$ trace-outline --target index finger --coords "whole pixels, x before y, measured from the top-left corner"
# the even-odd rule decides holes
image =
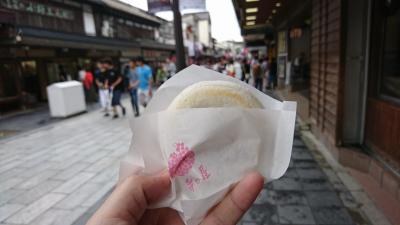
[[[264,179],[258,172],[253,172],[249,174],[236,185],[231,192],[227,194],[223,200],[209,213],[201,224],[206,225],[217,224],[232,225],[236,224],[243,215],[250,207],[257,197],[263,187]]]

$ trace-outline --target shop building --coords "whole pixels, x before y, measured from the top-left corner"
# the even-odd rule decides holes
[[[0,114],[35,106],[39,102],[46,101],[46,87],[50,84],[65,79],[77,79],[78,67],[94,66],[96,60],[105,57],[111,57],[117,66],[132,57],[141,56],[152,56],[151,60],[162,60],[173,52],[174,46],[157,42],[155,35],[162,21],[157,17],[129,5],[113,0],[91,0],[85,1],[73,0],[54,0],[50,1],[28,0],[5,0],[0,2]]]
[[[202,55],[212,54],[213,46],[211,34],[211,21],[210,17],[209,12],[204,12],[190,13],[182,15],[182,25],[184,33],[184,44],[187,49],[189,57],[198,57]]]
[[[323,0],[301,1],[277,0],[255,1],[235,0],[234,4],[243,34],[262,26],[266,26],[274,32],[272,39],[266,35],[266,30],[258,31],[263,41],[272,46],[276,45],[276,52],[279,65],[280,91],[289,99],[298,101],[299,116],[310,125],[312,132],[323,141],[342,164],[372,177],[384,192],[390,193],[395,199],[400,200],[400,110],[400,1],[372,0]],[[307,65],[299,70],[292,67],[302,64]]]

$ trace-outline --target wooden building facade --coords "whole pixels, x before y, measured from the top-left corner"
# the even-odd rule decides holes
[[[400,3],[395,1],[391,3],[375,0],[368,1],[314,0],[312,18],[311,58],[310,107],[310,120],[314,131],[324,138],[326,143],[334,147],[359,146],[368,154],[380,160],[396,173],[400,168],[400,45],[398,41],[400,37],[399,21],[400,17]]]
[[[341,40],[340,36],[341,32],[341,0],[335,0],[331,1],[325,0],[313,0],[312,19],[311,52],[310,104],[310,116],[312,124],[324,134],[330,143],[336,144],[340,142],[339,138],[340,100],[340,96],[341,54]]]
[[[264,35],[264,42],[273,44],[271,49],[277,49],[279,79],[288,85],[279,92],[288,99],[298,101],[298,113],[305,122],[310,124],[311,130],[331,151],[336,158],[344,165],[371,175],[378,185],[398,199],[400,184],[400,1],[372,0],[309,0],[305,1],[275,0],[251,2],[236,0],[234,5],[243,36],[251,32]],[[310,24],[309,44],[310,74],[307,92],[293,90],[291,79],[293,67],[293,58],[290,51],[294,42],[291,36],[301,36],[306,28],[300,24]],[[253,15],[246,12],[246,8],[258,8],[255,22],[246,20]],[[267,34],[271,29],[276,34],[272,41]]]
[[[174,52],[174,46],[158,43],[155,34],[161,23],[160,19],[141,10],[117,1],[107,0],[48,0],[44,1],[34,0],[5,0],[0,2],[0,114],[7,112],[31,107],[38,103],[47,99],[46,88],[49,84],[60,81],[61,74],[72,79],[78,79],[78,71],[80,67],[88,66],[94,66],[97,60],[104,57],[111,57],[117,66],[132,57],[153,55],[149,60],[163,60]]]

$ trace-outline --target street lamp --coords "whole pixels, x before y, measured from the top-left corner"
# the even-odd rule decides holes
[[[179,8],[179,0],[172,0],[172,9],[174,17],[174,28],[175,42],[176,56],[177,72],[185,68],[186,67],[185,58],[185,54],[183,42],[182,26],[180,9]]]

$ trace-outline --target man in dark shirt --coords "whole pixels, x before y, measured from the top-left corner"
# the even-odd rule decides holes
[[[98,89],[99,101],[105,115],[103,116],[109,116],[108,109],[109,111],[110,103],[110,94],[109,89],[106,83],[107,77],[107,71],[105,67],[105,63],[103,61],[99,61],[97,65],[98,68],[95,74],[95,82]]]
[[[122,75],[115,69],[114,68],[111,60],[105,60],[105,65],[107,69],[107,80],[106,82],[109,87],[109,88],[112,93],[112,99],[111,103],[113,110],[114,114],[113,118],[117,118],[119,117],[118,113],[117,106],[120,106],[122,110],[122,114],[125,115],[126,113],[125,107],[121,104],[120,100],[123,90],[124,90],[123,79]]]

